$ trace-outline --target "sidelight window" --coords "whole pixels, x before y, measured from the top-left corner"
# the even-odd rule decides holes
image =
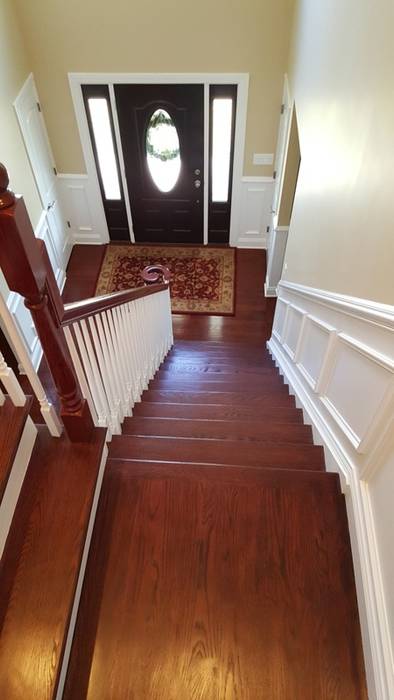
[[[232,139],[233,98],[214,98],[212,104],[212,159],[211,163],[212,175],[212,202],[227,202],[229,198],[229,186],[231,159]]]
[[[105,198],[109,200],[121,200],[121,193],[115,151],[107,99],[99,97],[88,98],[88,105],[100,172]]]
[[[162,192],[170,192],[175,186],[178,180],[181,167],[180,146],[178,134],[176,127],[171,117],[168,112],[162,109],[157,109],[152,115],[149,121],[146,133],[146,155],[149,171],[154,182],[158,189]]]

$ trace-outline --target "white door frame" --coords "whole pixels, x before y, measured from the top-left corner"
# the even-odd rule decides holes
[[[126,200],[128,200],[128,192],[122,153],[120,146],[120,137],[113,86],[119,84],[204,84],[204,227],[203,243],[208,244],[208,198],[209,164],[209,85],[214,84],[237,84],[237,94],[236,123],[234,145],[231,213],[229,243],[236,246],[239,231],[242,180],[246,127],[249,78],[249,73],[68,73],[69,83],[88,177],[96,191],[97,204],[100,218],[100,227],[103,232],[103,243],[110,241],[108,231],[88,125],[81,87],[85,84],[105,84],[109,86],[111,105],[113,110],[116,140],[119,155],[122,183]],[[129,200],[126,206],[132,243],[134,238]]]

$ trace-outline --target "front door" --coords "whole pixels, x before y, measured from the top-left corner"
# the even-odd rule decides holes
[[[134,85],[115,85],[115,93],[127,184],[129,193],[135,238],[136,242],[171,243],[203,243],[204,169],[204,85]]]

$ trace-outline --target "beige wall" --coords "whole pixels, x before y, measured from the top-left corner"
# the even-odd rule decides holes
[[[42,209],[37,190],[12,104],[31,70],[17,23],[13,8],[12,0],[0,0],[0,126],[1,130],[0,145],[0,161],[7,167],[10,177],[11,187],[18,193],[23,193],[33,226],[37,225]]]
[[[290,129],[288,151],[287,149],[282,191],[279,205],[278,218],[278,226],[288,227],[290,223],[300,163],[300,151],[296,110],[297,109],[293,109]]]
[[[67,72],[250,72],[250,86],[244,174],[270,175],[273,167],[252,166],[252,152],[273,153],[275,147],[284,74],[288,50],[293,0],[182,0],[165,0],[118,0],[114,3],[101,0],[68,1],[40,0],[15,0],[21,24],[33,63],[33,69],[58,169],[63,172],[84,172],[85,168],[74,117],[67,77]]]
[[[394,154],[394,44],[393,40],[394,4],[391,0],[381,0],[377,3],[366,0],[298,0],[290,74],[291,89],[296,101],[301,151],[301,165],[286,258],[285,279],[316,287],[387,303],[394,304],[394,198],[393,194]]]

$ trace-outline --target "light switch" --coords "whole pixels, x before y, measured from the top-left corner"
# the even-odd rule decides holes
[[[256,165],[272,165],[273,163],[273,154],[264,154],[254,153],[253,156],[253,164]]]

